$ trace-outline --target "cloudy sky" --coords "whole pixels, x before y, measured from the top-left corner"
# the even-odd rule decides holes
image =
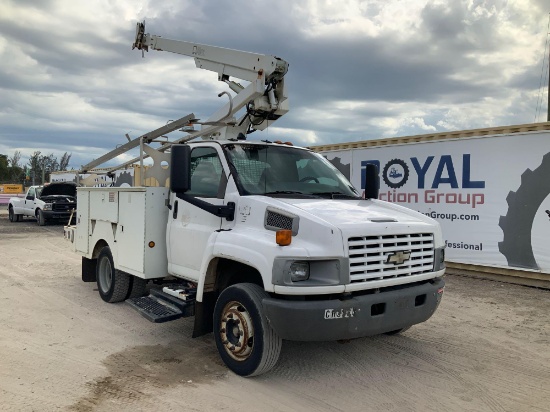
[[[546,120],[546,88],[540,105],[540,86],[550,10],[549,0],[299,0],[257,1],[243,0],[0,0],[0,153],[12,155],[15,150],[23,152],[23,161],[36,150],[59,156],[66,151],[72,153],[71,166],[77,168],[126,141],[125,132],[134,138],[192,112],[205,120],[223,104],[216,94],[229,88],[212,72],[196,69],[193,59],[152,50],[142,58],[139,51],[131,49],[137,21],[146,20],[146,32],[166,37],[279,56],[289,62],[290,68],[286,77],[291,111],[262,134],[256,133],[250,138],[286,139],[303,146],[525,123]],[[174,132],[172,138],[182,137],[184,133]],[[545,87],[548,77],[541,80]]]

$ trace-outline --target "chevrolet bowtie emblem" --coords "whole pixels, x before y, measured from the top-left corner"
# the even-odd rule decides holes
[[[399,252],[394,252],[387,255],[387,259],[386,263],[392,263],[395,265],[400,265],[404,263],[406,261],[410,259],[411,255],[411,251],[397,251]]]

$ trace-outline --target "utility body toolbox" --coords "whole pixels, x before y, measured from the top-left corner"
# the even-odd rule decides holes
[[[77,197],[79,204],[76,221],[76,233],[74,237],[74,245],[75,251],[90,259],[94,257],[94,248],[98,241],[102,239],[110,246],[116,268],[140,278],[147,279],[163,277],[167,275],[166,224],[169,210],[167,206],[168,188],[156,187],[98,188],[82,187],[77,190]]]

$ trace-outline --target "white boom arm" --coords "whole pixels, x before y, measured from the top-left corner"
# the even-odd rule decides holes
[[[220,81],[224,75],[234,77],[251,82],[257,79],[259,70],[263,70],[267,81],[273,78],[282,79],[288,69],[288,63],[278,57],[247,52],[229,49],[184,41],[166,39],[159,36],[144,33],[144,23],[138,23],[136,31],[136,41],[132,47],[147,51],[150,48],[154,50],[171,52],[195,58],[196,66],[203,69],[217,72]]]
[[[143,51],[154,50],[170,52],[195,58],[196,67],[218,73],[218,80],[226,82],[237,95],[234,100],[228,93],[230,101],[211,116],[205,122],[197,124],[209,126],[224,126],[210,135],[200,133],[205,138],[235,138],[240,134],[245,134],[257,129],[261,131],[288,111],[288,103],[284,85],[284,77],[288,69],[288,63],[278,57],[235,50],[184,41],[166,39],[155,35],[145,34],[145,23],[137,23],[136,37],[133,47]],[[252,83],[246,88],[230,80],[230,76]],[[246,112],[238,121],[234,118],[235,114],[246,106]]]
[[[145,34],[145,23],[138,23],[133,47],[143,51],[153,50],[166,51],[195,58],[196,67],[217,72],[219,80],[227,83],[237,96],[233,97],[227,92],[222,92],[218,96],[227,95],[230,101],[213,114],[204,122],[200,122],[191,114],[141,136],[120,146],[108,153],[82,167],[79,173],[84,173],[140,145],[140,156],[125,163],[108,169],[108,173],[139,161],[142,166],[144,158],[153,157],[155,165],[144,174],[154,177],[161,183],[165,181],[166,171],[160,170],[161,166],[156,164],[169,159],[165,153],[175,143],[182,143],[200,137],[207,139],[243,139],[247,133],[257,130],[263,130],[288,111],[288,101],[284,85],[284,77],[288,69],[288,63],[278,57],[240,51],[183,41],[165,39],[158,36]],[[157,149],[152,149],[147,145],[156,139],[178,129],[189,134],[172,142],[166,141]],[[230,76],[250,82],[246,88],[230,80]],[[188,124],[201,124],[201,130],[179,129]],[[234,117],[236,113],[246,107],[246,112],[238,120]]]

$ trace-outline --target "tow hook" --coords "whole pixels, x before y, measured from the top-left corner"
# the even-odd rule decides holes
[[[436,293],[437,300],[438,304],[440,302],[444,291],[444,287],[442,287],[438,289]]]

